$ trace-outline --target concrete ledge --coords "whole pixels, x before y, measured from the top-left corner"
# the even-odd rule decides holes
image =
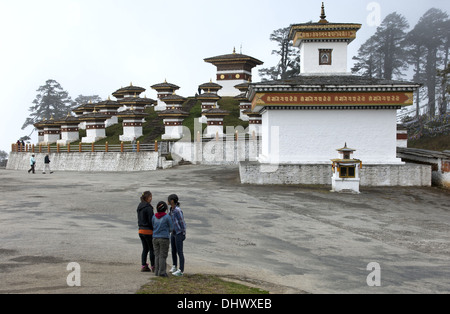
[[[127,171],[147,171],[156,170],[158,165],[158,152],[139,152],[141,153],[129,152],[120,153],[114,152],[84,152],[82,153],[50,153],[49,157],[51,161],[50,166],[52,171],[110,171],[114,172]],[[16,153],[12,152],[9,156],[8,162],[6,168],[8,170],[28,170],[30,167],[29,161],[32,153]],[[44,161],[45,153],[35,153],[36,167],[36,172],[42,172],[44,165]]]
[[[292,185],[331,185],[332,170],[331,165],[323,164],[282,164],[276,165],[262,164],[258,162],[240,162],[239,167],[240,176],[242,184],[273,185],[283,184]],[[431,186],[431,166],[406,163],[405,165],[363,165],[360,173],[360,186]]]

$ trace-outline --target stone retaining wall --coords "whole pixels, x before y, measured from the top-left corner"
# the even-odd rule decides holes
[[[114,152],[86,152],[78,153],[50,153],[49,157],[51,161],[50,166],[52,171],[110,171],[114,172],[121,171],[145,171],[156,170],[158,166],[158,152],[126,152],[122,153]],[[19,153],[11,152],[8,161],[6,168],[8,170],[27,170],[31,167],[29,161],[32,153]],[[36,165],[36,171],[42,172],[44,165],[44,161],[45,153],[35,153]]]
[[[241,162],[239,167],[241,183],[248,184],[268,185],[273,184],[294,184],[331,185],[332,169],[331,164],[281,164],[277,165],[261,164],[258,162]],[[403,165],[363,165],[360,173],[360,186],[431,186],[431,166],[407,163]]]

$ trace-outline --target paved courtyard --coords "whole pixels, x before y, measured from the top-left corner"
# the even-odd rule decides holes
[[[231,276],[257,284],[275,293],[450,293],[450,192],[439,188],[362,188],[362,194],[356,195],[330,193],[328,187],[268,186],[240,185],[238,168],[229,166],[203,166],[189,165],[171,169],[137,173],[94,173],[60,172],[44,175],[38,172],[33,175],[23,171],[0,170],[0,293],[133,293],[153,275],[139,272],[141,245],[137,234],[136,209],[140,195],[145,189],[153,192],[153,206],[173,192],[178,194],[186,219],[188,231],[185,243],[186,273],[205,273]],[[66,268],[71,261],[81,266],[81,287],[69,287],[65,281],[70,272]],[[380,265],[381,287],[368,287],[366,279],[372,271],[365,268],[373,261]]]

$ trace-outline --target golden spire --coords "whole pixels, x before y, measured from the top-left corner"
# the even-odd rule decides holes
[[[326,19],[325,11],[324,2],[322,2],[321,13],[320,18],[321,18],[319,22],[318,23],[322,24],[326,24],[329,22]]]
[[[236,54],[236,50],[234,46],[233,50],[233,54]]]

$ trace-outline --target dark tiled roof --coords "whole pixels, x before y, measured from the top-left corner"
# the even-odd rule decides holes
[[[199,100],[218,100],[222,98],[217,94],[213,93],[212,93],[205,93],[198,95],[196,98]]]
[[[234,87],[242,92],[248,91],[247,90],[249,86],[250,82],[244,82],[246,83],[241,83],[234,86]]]
[[[180,109],[176,108],[171,108],[173,109],[167,109],[163,111],[161,111],[158,115],[163,117],[166,116],[189,116],[189,113],[186,112]]]
[[[180,87],[174,84],[169,83],[165,81],[166,82],[156,84],[151,86],[151,88],[156,90],[161,89],[165,89],[178,90]]]
[[[187,100],[186,99],[186,98],[182,96],[175,94],[171,94],[173,95],[169,95],[161,99],[161,101],[165,102],[176,103],[181,103]]]
[[[208,90],[209,89],[214,90],[218,90],[222,89],[222,86],[216,83],[212,82],[209,82],[199,85],[199,89],[200,88],[204,90]]]
[[[211,115],[220,116],[224,116],[229,115],[229,112],[225,110],[218,108],[212,108],[203,112],[202,114],[207,115],[205,116]]]
[[[76,124],[80,122],[79,118],[71,115],[69,115],[64,118],[57,121],[57,123],[62,124],[68,123],[72,124]]]
[[[92,112],[90,113],[81,115],[79,118],[80,121],[97,120],[106,120],[110,118],[111,118],[111,116],[98,112]]]
[[[119,112],[114,115],[120,118],[128,118],[126,117],[133,118],[143,118],[149,115],[148,113],[138,111],[134,110],[126,110]]]
[[[124,104],[135,104],[148,105],[154,104],[158,103],[154,100],[153,99],[144,97],[145,98],[139,97],[124,97],[126,98],[119,99],[118,102],[120,105],[121,106]]]
[[[112,94],[115,97],[119,96],[126,94],[139,94],[145,91],[146,90],[145,88],[131,85],[130,86],[124,87],[119,89]]]
[[[117,108],[122,106],[119,102],[108,99],[109,100],[102,101],[91,105],[94,107],[97,108]]]
[[[252,63],[255,65],[261,65],[264,63],[263,62],[257,59],[247,55],[235,53],[231,53],[233,54],[228,54],[207,58],[205,58],[204,61],[210,63],[223,63],[236,61]]]

